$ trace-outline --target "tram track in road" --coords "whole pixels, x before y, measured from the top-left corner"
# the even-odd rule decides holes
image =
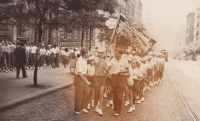
[[[194,121],[199,121],[198,117],[196,115],[192,109],[191,109],[186,100],[180,91],[171,77],[168,72],[166,68],[165,70],[166,72],[174,86],[181,99],[189,113],[193,120]]]

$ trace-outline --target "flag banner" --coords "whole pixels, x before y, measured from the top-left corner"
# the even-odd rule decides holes
[[[116,27],[115,33],[116,45],[126,45],[130,46],[130,45],[134,47],[138,53],[145,52],[152,48],[152,47],[156,42],[156,41],[150,38],[137,30],[127,21],[126,20],[121,14],[120,17]]]

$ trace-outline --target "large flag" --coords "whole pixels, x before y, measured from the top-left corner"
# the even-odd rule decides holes
[[[136,50],[138,53],[145,52],[152,48],[152,47],[156,42],[156,41],[150,38],[137,30],[127,21],[126,20],[122,15],[120,15],[116,28],[114,29],[114,33],[116,40],[116,45],[130,45],[136,48]]]

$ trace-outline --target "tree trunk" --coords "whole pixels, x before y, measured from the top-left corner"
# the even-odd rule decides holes
[[[84,26],[82,26],[82,32],[81,45],[81,49],[83,46],[84,34]]]
[[[42,20],[41,18],[38,24],[38,28],[39,32],[38,36],[39,34],[38,41],[38,48],[36,52],[35,68],[34,71],[34,82],[33,86],[37,87],[38,86],[37,79],[38,64],[39,60],[39,53],[41,44],[42,34]]]
[[[90,34],[89,47],[89,51],[91,51],[91,47],[92,37],[92,31],[93,33],[92,28],[90,25]]]

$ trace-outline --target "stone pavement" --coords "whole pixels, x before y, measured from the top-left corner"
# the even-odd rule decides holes
[[[0,111],[2,111],[13,107],[22,103],[32,100],[32,99],[43,95],[51,92],[58,89],[63,88],[73,83],[73,75],[70,73],[69,68],[69,67],[64,70],[62,66],[61,68],[53,69],[53,68],[38,70],[38,87],[33,87],[33,70],[27,70],[27,72],[28,78],[22,78],[16,79],[16,72],[11,72],[7,73],[1,72],[0,75]]]
[[[169,74],[171,78],[177,86],[181,94],[191,110],[194,114],[194,116],[198,118],[199,121],[200,119],[200,95],[199,97],[200,91],[200,66],[196,63],[190,62],[184,61],[186,62],[173,61],[168,63],[167,64],[167,71]]]
[[[3,121],[51,121],[108,121],[164,121],[192,121],[192,119],[170,80],[168,75],[164,72],[164,80],[159,84],[150,89],[152,91],[145,91],[145,101],[140,104],[136,104],[136,111],[131,113],[127,113],[128,107],[123,106],[121,115],[117,117],[114,116],[114,111],[110,108],[106,108],[106,99],[104,99],[103,110],[104,116],[100,116],[95,112],[93,107],[89,112],[89,114],[84,114],[78,115],[74,114],[74,86],[72,85],[68,88],[57,91],[53,93],[37,99],[33,101],[28,103],[6,111],[7,112],[0,113],[0,120]]]

